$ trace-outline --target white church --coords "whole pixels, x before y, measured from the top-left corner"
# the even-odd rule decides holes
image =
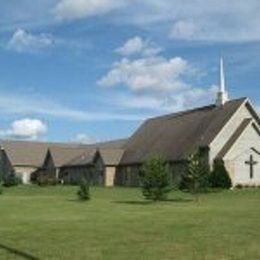
[[[134,173],[143,162],[154,155],[161,155],[168,161],[180,167],[180,172],[182,163],[190,154],[194,153],[199,149],[204,151],[209,165],[212,169],[215,160],[220,159],[224,161],[225,166],[229,173],[232,181],[232,185],[256,186],[260,186],[260,120],[256,111],[248,98],[230,99],[226,90],[223,59],[220,60],[220,82],[215,104],[203,107],[150,119],[144,122],[138,130],[130,138],[126,144],[124,153],[120,163],[122,167],[118,175],[121,179],[121,185],[126,182],[133,183],[137,182],[137,177]]]

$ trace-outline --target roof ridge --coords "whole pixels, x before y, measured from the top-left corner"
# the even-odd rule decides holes
[[[57,148],[59,149],[70,150],[87,150],[85,151],[89,150],[87,151],[91,150],[95,150],[95,148],[89,147],[84,147],[86,146],[80,147],[82,146],[77,147],[73,147],[67,146],[69,147],[63,146],[49,146],[48,148],[49,150]]]
[[[214,104],[212,104],[208,105],[199,107],[192,108],[187,110],[184,110],[177,112],[167,114],[154,117],[150,118],[149,118],[145,121],[150,121],[160,119],[169,119],[181,116],[188,114],[194,113],[200,111],[206,110],[212,108],[216,108],[218,107]],[[241,100],[245,100],[248,98],[244,97],[240,97],[242,98],[238,98],[227,101],[226,104],[233,102],[235,102]]]

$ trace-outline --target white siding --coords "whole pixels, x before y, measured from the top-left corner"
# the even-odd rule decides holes
[[[16,176],[20,177],[22,181],[23,184],[29,184],[30,182],[31,174],[37,170],[37,168],[35,167],[15,166],[14,168]]]
[[[106,166],[105,169],[105,176],[104,185],[108,187],[110,187],[114,186],[116,171],[116,167],[114,166]]]
[[[244,119],[248,118],[252,118],[252,116],[250,112],[245,105],[242,105],[239,109],[233,116],[230,121],[226,124],[222,130],[213,141],[210,145],[210,149],[209,160],[211,166],[213,162],[216,157],[226,143],[234,133]]]
[[[226,164],[231,176],[233,185],[239,184],[248,185],[260,185],[260,156],[255,152],[251,149],[252,147],[259,151],[260,151],[260,136],[251,124],[245,129],[245,130],[237,141],[226,155],[224,158],[225,164]],[[252,179],[250,179],[250,169],[249,165],[244,162],[249,161],[250,155],[253,155],[254,160],[258,162],[254,167],[254,175]]]

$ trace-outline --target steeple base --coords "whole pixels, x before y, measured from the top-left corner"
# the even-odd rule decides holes
[[[218,91],[217,96],[216,105],[219,106],[223,106],[229,99],[228,100],[228,95],[226,91],[223,92],[223,91],[219,92]]]

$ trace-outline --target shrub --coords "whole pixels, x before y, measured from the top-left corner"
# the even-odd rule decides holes
[[[3,187],[1,182],[0,184],[0,195],[4,194],[3,193]]]
[[[184,184],[182,185],[189,191],[195,194],[196,193],[207,190],[209,186],[209,170],[208,166],[203,160],[199,152],[189,156],[187,164],[186,173],[183,179]]]
[[[167,193],[171,190],[170,183],[170,174],[171,174],[169,165],[161,158],[160,157],[156,157],[146,161],[140,173],[141,184],[143,196],[147,199],[156,201],[161,200],[163,200],[167,198]]]
[[[86,180],[87,179],[82,179],[79,185],[79,189],[77,193],[79,199],[83,201],[90,200],[89,184]]]
[[[211,187],[216,188],[220,188],[229,189],[232,185],[231,180],[227,171],[224,164],[223,160],[216,160],[214,163],[214,168],[210,175],[210,181]]]
[[[57,180],[54,178],[47,175],[39,175],[37,179],[37,181],[36,181],[39,186],[55,185],[57,185]]]
[[[22,183],[21,178],[17,176],[13,173],[11,173],[9,174],[3,178],[3,186],[7,187],[16,186],[17,186],[17,185]]]
[[[240,189],[244,188],[243,187],[243,185],[241,184],[237,184],[235,187],[235,188]]]

